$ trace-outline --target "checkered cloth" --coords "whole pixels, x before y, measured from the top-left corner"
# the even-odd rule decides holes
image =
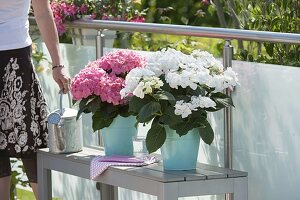
[[[143,166],[151,164],[157,162],[156,158],[152,156],[147,156],[140,158],[129,156],[123,156],[115,155],[113,156],[96,156],[96,157],[92,159],[90,167],[90,177],[93,181],[94,180],[100,175],[110,166]]]

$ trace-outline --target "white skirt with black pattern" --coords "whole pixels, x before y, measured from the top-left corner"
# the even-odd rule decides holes
[[[20,158],[34,157],[38,148],[43,148],[47,146],[47,105],[32,65],[31,58],[31,46],[14,50],[0,51],[0,156],[4,156]]]

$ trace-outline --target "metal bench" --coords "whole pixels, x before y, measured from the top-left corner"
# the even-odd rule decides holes
[[[117,187],[126,188],[132,190],[157,196],[159,200],[176,200],[180,197],[233,193],[235,200],[248,200],[248,186],[247,173],[245,172],[218,167],[199,163],[196,170],[186,171],[164,171],[161,163],[140,167],[110,167],[100,176],[94,181],[101,182],[101,200],[114,200],[118,199]],[[39,200],[50,200],[52,196],[51,179],[51,170],[57,171],[88,179],[90,178],[90,162],[93,157],[99,155],[104,155],[103,151],[88,148],[84,148],[82,152],[71,154],[51,154],[48,149],[44,149],[38,150],[37,157],[39,191]]]

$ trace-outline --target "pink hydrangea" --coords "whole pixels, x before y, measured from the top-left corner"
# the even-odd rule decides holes
[[[110,72],[117,75],[120,74],[124,74],[128,73],[131,69],[145,66],[146,62],[146,58],[137,53],[133,51],[127,50],[120,50],[109,53],[101,58],[99,62],[99,67],[100,67],[107,71],[112,71]]]
[[[91,95],[95,95],[99,96],[102,102],[110,103],[114,105],[118,105],[126,103],[127,100],[121,99],[120,91],[124,88],[125,77],[128,72],[132,69],[138,67],[144,67],[146,63],[146,58],[137,53],[133,51],[125,50],[119,50],[114,52],[107,54],[101,58],[94,61],[88,63],[73,79],[71,83],[71,88],[70,90],[72,95],[75,100],[80,100],[88,97]]]
[[[102,86],[101,82],[106,79],[107,74],[106,73],[103,69],[99,68],[95,68],[89,67],[91,68],[85,68],[80,71],[73,79],[71,83],[71,88],[70,90],[72,95],[75,100],[80,100],[94,94],[98,95],[101,94],[101,90]]]
[[[120,91],[124,86],[124,79],[113,75],[109,75],[106,80],[102,82],[102,90],[100,96],[102,101],[106,102],[111,103],[114,105],[117,105],[125,103],[125,101],[121,99]]]

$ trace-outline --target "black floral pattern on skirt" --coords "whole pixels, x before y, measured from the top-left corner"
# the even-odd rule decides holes
[[[20,158],[35,156],[36,150],[47,146],[47,107],[41,88],[34,72],[31,60],[31,47],[20,48],[22,49],[0,51],[0,156],[6,156]]]

